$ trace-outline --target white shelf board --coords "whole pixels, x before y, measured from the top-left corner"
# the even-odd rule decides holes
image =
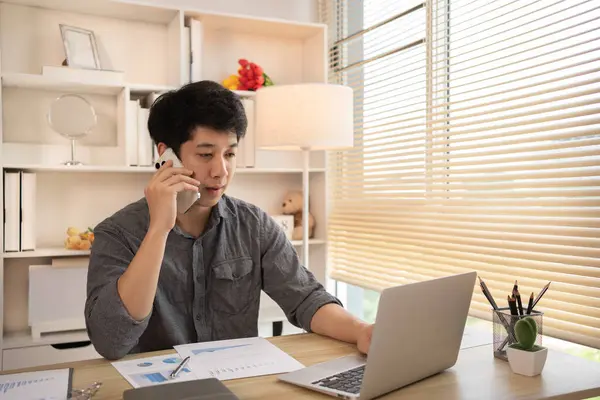
[[[6,252],[2,254],[5,259],[16,258],[32,258],[49,257],[82,256],[86,256],[90,254],[90,250],[71,250],[63,248],[41,248],[34,251],[10,252]]]
[[[177,89],[177,87],[173,86],[160,85],[146,84],[136,84],[132,83],[126,85],[132,93],[138,93],[165,92]]]
[[[301,174],[303,172],[301,168],[236,168],[236,174],[254,174],[277,173],[292,173],[296,174],[297,173]],[[312,168],[308,171],[312,173],[319,172],[325,172],[325,168]]]
[[[36,7],[93,15],[104,17],[110,17],[136,21],[142,21],[154,23],[167,24],[175,17],[177,10],[164,7],[154,7],[137,4],[137,1],[125,0],[117,1],[95,0],[3,0],[3,2]]]
[[[320,239],[309,239],[309,245],[314,245],[325,244],[325,241]],[[302,240],[295,240],[291,243],[295,246],[302,246]]]
[[[114,166],[92,165],[80,165],[76,166],[58,165],[14,164],[4,164],[2,167],[6,169],[28,170],[34,172],[107,172],[114,173],[153,173],[157,170],[152,166],[144,166],[140,167],[128,166]],[[302,173],[302,168],[238,168],[235,173],[244,174],[266,174],[273,173],[277,174],[284,173]],[[311,173],[325,172],[325,168],[310,168]]]
[[[223,31],[229,33],[234,33],[264,36],[271,36],[275,33],[279,39],[307,39],[321,33],[325,30],[325,25],[318,23],[310,23],[298,22],[274,18],[269,18],[255,17],[239,14],[206,12],[191,10],[184,10],[184,17],[189,17],[197,19],[201,21],[204,29]]]
[[[155,171],[155,167],[149,167],[113,166],[91,165],[79,165],[75,166],[59,165],[54,165],[16,164],[4,164],[3,169],[12,169],[25,170],[35,172],[94,172],[139,173],[151,173]]]
[[[82,82],[63,80],[52,78],[39,74],[11,73],[4,73],[2,76],[2,83],[3,87],[12,87],[26,89],[31,89],[53,91],[73,93],[101,94],[108,95],[117,95],[126,85],[119,85],[97,84],[93,82]]]
[[[17,332],[5,333],[3,337],[2,349],[10,349],[27,347],[45,345],[76,342],[89,341],[89,336],[85,330],[63,332],[59,333],[44,334],[38,339],[33,338],[29,330]]]
[[[256,96],[256,92],[254,91],[235,90],[232,91],[241,97],[252,97]]]
[[[7,252],[3,253],[3,258],[7,259],[28,258],[57,257],[89,256],[90,250],[72,250],[56,247],[58,248],[41,248],[34,251],[12,252]],[[325,241],[320,239],[309,239],[309,245],[314,245],[325,244]],[[293,246],[302,246],[302,240],[292,241]]]
[[[122,90],[127,87],[133,93],[141,93],[145,94],[153,92],[164,92],[176,89],[175,86],[136,83],[110,84],[99,84],[93,81],[70,80],[66,80],[49,77],[41,74],[13,73],[4,73],[2,76],[2,83],[3,87],[10,87],[73,93],[116,95]]]

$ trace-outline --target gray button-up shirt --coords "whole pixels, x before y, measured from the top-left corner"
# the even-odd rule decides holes
[[[118,359],[129,353],[168,349],[178,344],[258,336],[257,324],[261,290],[265,291],[282,308],[291,324],[310,332],[310,321],[320,307],[329,303],[341,304],[338,299],[328,293],[309,271],[303,267],[293,246],[273,219],[257,207],[238,199],[224,196],[213,208],[204,233],[196,238],[186,234],[176,227],[169,233],[151,314],[141,322],[133,319],[124,307],[117,290],[117,280],[126,269],[142,243],[149,225],[149,212],[145,198],[129,205],[100,223],[94,229],[95,237],[89,263],[85,316],[88,333],[96,350],[107,359]]]

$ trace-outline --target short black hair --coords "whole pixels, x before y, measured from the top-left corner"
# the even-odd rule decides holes
[[[148,127],[149,133],[155,144],[162,142],[174,150],[178,156],[182,144],[190,139],[191,133],[199,126],[229,133],[235,133],[238,141],[245,135],[248,123],[245,111],[239,96],[215,81],[205,80],[186,84],[178,89],[167,92],[158,97],[151,107],[149,112]]]

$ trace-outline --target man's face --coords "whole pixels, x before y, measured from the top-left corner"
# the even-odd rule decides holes
[[[235,133],[228,134],[199,126],[193,132],[190,139],[181,145],[180,152],[181,161],[185,168],[193,171],[193,177],[201,183],[200,190],[201,197],[195,206],[212,207],[220,200],[235,172],[236,161],[235,156],[238,144]]]

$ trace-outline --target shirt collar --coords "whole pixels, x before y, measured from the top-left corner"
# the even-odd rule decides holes
[[[223,195],[216,205],[212,209],[205,228],[205,232],[206,232],[218,225],[222,220],[227,219],[231,217],[236,215],[235,211],[232,208],[229,201],[225,195]],[[185,232],[176,224],[173,230],[178,234],[187,237],[191,238],[193,237]]]

